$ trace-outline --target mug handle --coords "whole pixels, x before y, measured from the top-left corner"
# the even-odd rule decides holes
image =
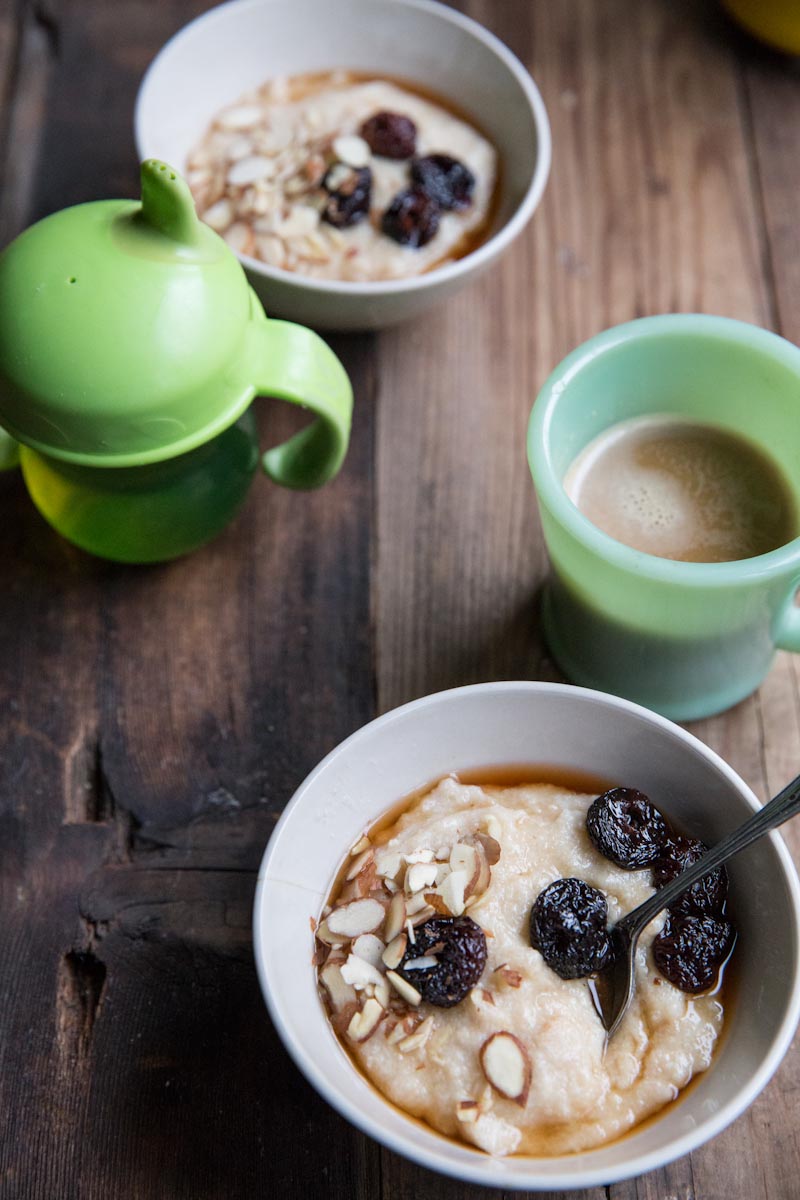
[[[9,470],[15,468],[19,462],[19,445],[17,441],[0,426],[0,471]]]
[[[337,474],[347,451],[352,414],[353,394],[349,379],[339,359],[320,337],[305,327],[289,322],[270,319],[258,321],[253,327],[256,340],[256,386],[258,393],[276,397],[299,405],[315,414],[317,419],[285,442],[266,451],[262,459],[263,469],[272,480],[288,488],[299,489],[315,488],[327,482]]]
[[[786,602],[776,618],[774,630],[774,640],[777,648],[794,652],[800,652],[800,609],[795,602],[795,597],[800,581],[796,581]]]

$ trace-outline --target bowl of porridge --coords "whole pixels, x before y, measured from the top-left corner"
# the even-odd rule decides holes
[[[626,700],[565,685],[526,682],[476,685],[423,698],[373,721],[332,752],[302,784],[274,832],[260,870],[254,913],[255,955],[267,1006],[287,1049],[316,1089],[351,1122],[389,1147],[436,1171],[502,1189],[553,1190],[596,1186],[644,1173],[691,1151],[731,1123],[766,1085],[789,1045],[800,1015],[797,876],[777,834],[730,862],[727,874],[652,922],[639,952],[635,1003],[608,1046],[590,993],[606,952],[606,928],[646,898],[703,843],[712,844],[758,807],[750,788],[718,756],[678,726]]]
[[[200,215],[235,250],[268,313],[331,329],[375,328],[411,318],[486,269],[524,228],[540,200],[550,167],[550,133],[543,102],[530,75],[505,45],[476,22],[430,0],[231,0],[190,23],[161,50],[141,83],[134,130],[140,156],[158,156],[186,174]]]

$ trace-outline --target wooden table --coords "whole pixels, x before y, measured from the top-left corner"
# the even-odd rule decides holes
[[[288,494],[260,479],[238,521],[210,547],[167,567],[128,569],[93,560],[66,545],[36,516],[17,474],[0,476],[0,826],[2,873],[0,1052],[0,1196],[9,1200],[188,1200],[327,1197],[338,1200],[452,1200],[491,1194],[439,1178],[396,1157],[354,1131],[318,1098],[290,1063],[266,1017],[253,968],[250,917],[257,866],[274,821],[297,784],[327,750],[375,714],[423,693],[475,680],[557,677],[539,637],[534,597],[547,569],[523,446],[527,413],[545,375],[572,346],[612,323],[665,310],[700,310],[752,320],[800,340],[800,77],[796,65],[750,43],[703,0],[469,0],[462,7],[496,31],[529,66],[541,88],[554,126],[554,166],[546,196],[525,236],[499,267],[426,320],[389,333],[332,339],[354,379],[357,401],[352,447],[341,478],[318,494]],[[0,242],[55,208],[91,198],[137,194],[130,114],[138,80],[159,44],[205,5],[199,0],[1,0],[0,5]],[[800,1195],[800,1144],[793,1112],[800,1083],[800,1053],[794,1050],[750,1112],[704,1149],[647,1178],[576,1194],[587,1200],[785,1200]],[[782,654],[761,691],[731,712],[691,727],[766,798],[798,770],[800,702],[796,661]],[[267,438],[286,436],[296,419],[279,405],[264,404]]]

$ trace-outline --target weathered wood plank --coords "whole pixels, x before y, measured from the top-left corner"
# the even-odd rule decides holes
[[[141,571],[96,562],[63,544],[35,514],[18,476],[0,476],[0,713],[0,818],[4,835],[0,1116],[0,1194],[16,1198],[204,1197],[314,1194],[323,1179],[333,1195],[368,1197],[379,1192],[378,1149],[340,1120],[307,1086],[284,1053],[265,1014],[252,963],[250,916],[257,864],[277,813],[316,760],[373,712],[369,608],[374,380],[372,339],[351,338],[336,343],[356,384],[360,414],[347,467],[323,495],[288,495],[259,478],[239,519],[216,542],[186,561]],[[50,56],[45,66],[30,52],[33,91],[15,91],[15,113],[32,146],[6,230],[61,206],[102,195],[135,194],[137,177],[129,119],[138,76],[160,43],[202,5],[86,2],[54,7],[47,17]],[[284,437],[298,424],[295,415],[264,401],[263,442]]]

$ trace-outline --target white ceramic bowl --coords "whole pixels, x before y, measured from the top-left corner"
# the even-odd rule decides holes
[[[723,1038],[711,1068],[663,1115],[613,1144],[572,1157],[495,1159],[424,1129],[388,1103],[382,1104],[348,1058],[332,1031],[316,992],[309,919],[318,917],[341,861],[363,830],[403,795],[453,770],[536,762],[581,769],[645,790],[686,832],[714,842],[758,808],[753,793],[729,766],[693,736],[646,709],[607,694],[551,683],[511,682],[472,686],[428,696],[391,712],[362,728],[328,755],[299,788],[273,834],[261,865],[254,912],[255,952],[261,984],[275,1026],[296,1063],[319,1092],[351,1122],[392,1149],[432,1169],[463,1179],[504,1189],[552,1190],[598,1186],[643,1173],[685,1154],[721,1131],[753,1101],[777,1068],[794,1034],[800,1010],[800,975],[798,969],[799,882],[788,854],[777,834],[761,841],[729,864],[731,906],[740,933],[735,956],[736,987]]]
[[[135,111],[135,137],[140,158],[158,156],[182,171],[188,155],[216,112],[271,77],[340,67],[412,80],[450,99],[476,120],[498,149],[502,161],[501,200],[492,237],[472,253],[415,279],[370,283],[320,282],[269,266],[248,256],[239,256],[268,314],[298,320],[320,328],[352,330],[382,327],[417,315],[480,273],[513,241],[533,214],[545,186],[550,164],[550,129],[541,96],[524,67],[502,43],[479,24],[432,0],[231,0],[193,21],[168,42],[148,69],[140,88]]]

